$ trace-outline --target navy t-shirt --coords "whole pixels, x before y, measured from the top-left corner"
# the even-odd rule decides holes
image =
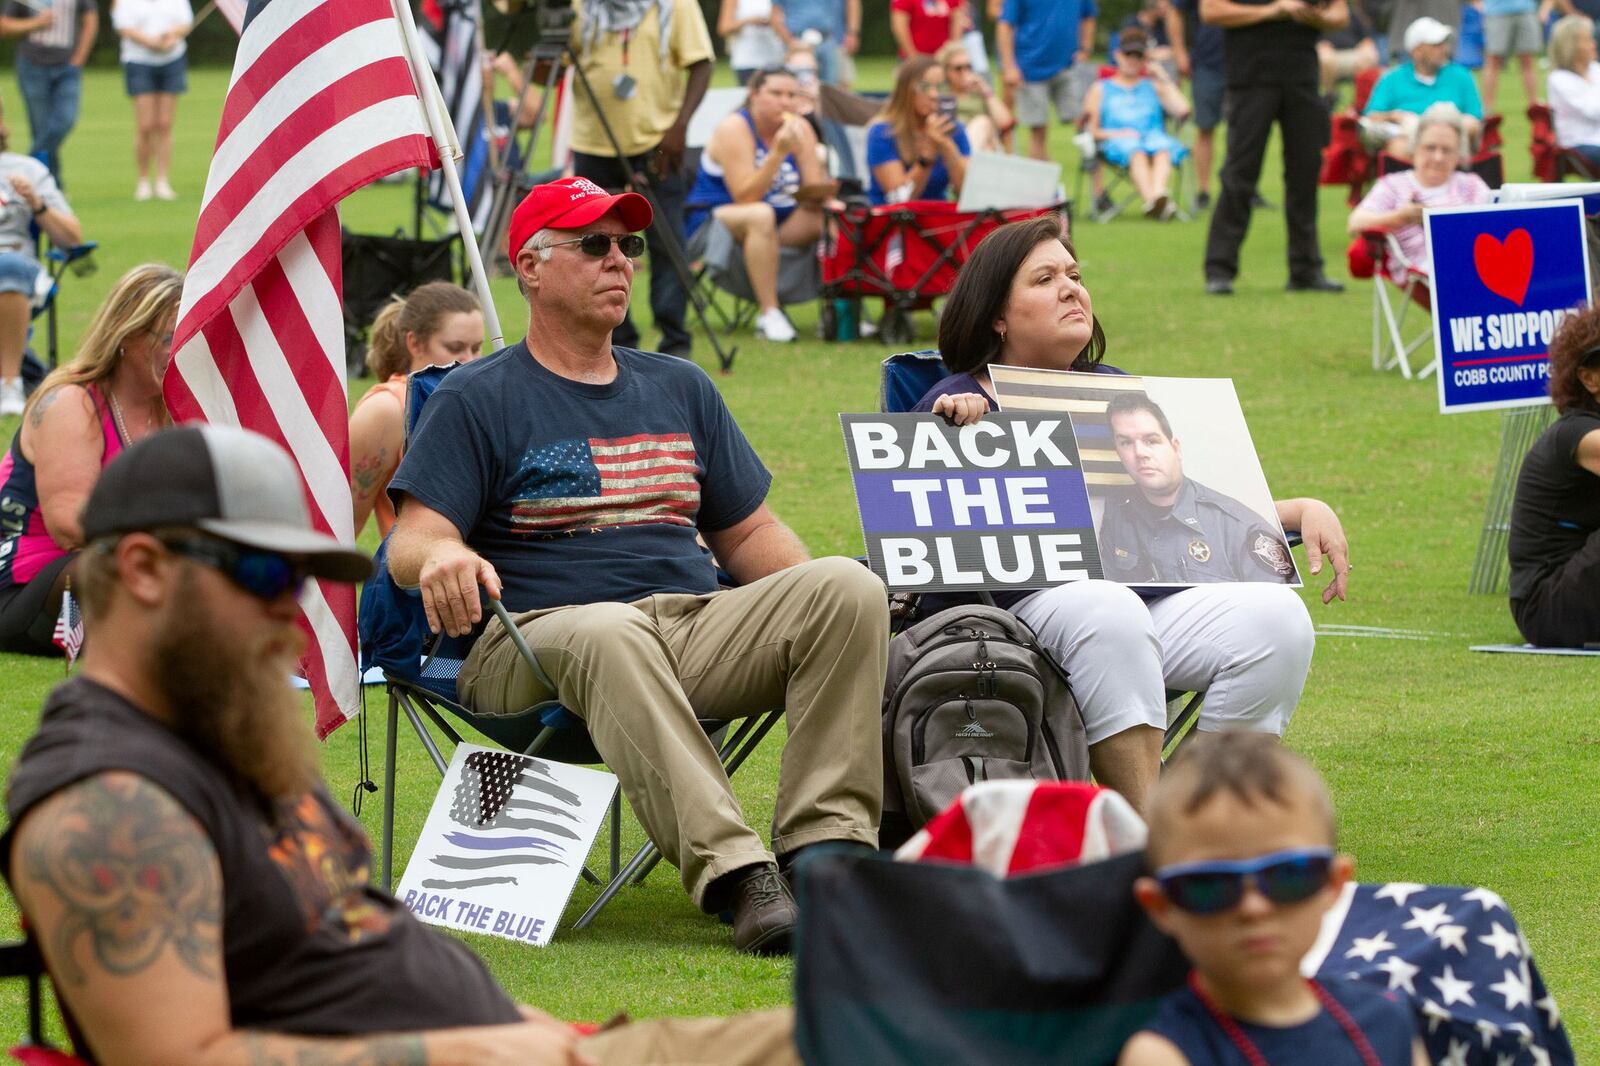
[[[1416,1028],[1410,1005],[1375,987],[1353,980],[1337,980],[1322,983],[1369,1041],[1382,1066],[1411,1066]],[[1272,1066],[1362,1066],[1363,1060],[1345,1031],[1325,1008],[1307,1022],[1295,1026],[1269,1027],[1238,1020],[1240,1028]],[[1188,986],[1167,996],[1147,1029],[1173,1042],[1193,1066],[1249,1066],[1248,1061]]]
[[[504,586],[505,605],[514,612],[594,602],[632,602],[655,593],[705,594],[717,588],[714,564],[695,538],[697,530],[724,530],[752,514],[766,497],[771,478],[705,372],[687,360],[617,347],[617,378],[601,386],[560,377],[536,361],[524,341],[453,371],[431,396],[389,490],[398,507],[406,494],[451,520],[468,544],[494,566]]]

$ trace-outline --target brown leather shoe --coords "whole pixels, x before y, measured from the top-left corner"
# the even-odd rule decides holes
[[[732,903],[735,946],[741,951],[756,954],[787,954],[790,950],[791,936],[798,919],[798,908],[788,886],[774,864],[749,867],[749,872],[734,886]]]

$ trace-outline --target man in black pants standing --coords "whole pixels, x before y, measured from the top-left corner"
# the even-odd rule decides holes
[[[1346,0],[1326,0],[1315,5],[1301,0],[1199,0],[1202,21],[1223,27],[1226,82],[1227,153],[1221,173],[1221,194],[1210,224],[1204,266],[1208,294],[1231,295],[1238,270],[1238,253],[1250,221],[1252,196],[1257,184],[1272,124],[1278,123],[1282,135],[1290,291],[1340,292],[1343,286],[1325,277],[1317,235],[1317,184],[1322,149],[1329,137],[1330,116],[1318,95],[1319,71],[1316,43],[1321,33],[1346,26],[1349,16]]]
[[[711,79],[713,51],[709,32],[697,0],[581,0],[572,35],[572,50],[594,92],[594,100],[581,90],[574,94],[571,143],[574,176],[586,178],[613,193],[640,186],[633,176],[650,177],[656,220],[646,233],[650,271],[650,303],[660,335],[656,351],[688,358],[692,339],[684,324],[689,294],[667,251],[664,229],[682,246],[686,185],[682,169],[687,127]],[[614,331],[614,342],[624,347],[644,347],[630,316]]]

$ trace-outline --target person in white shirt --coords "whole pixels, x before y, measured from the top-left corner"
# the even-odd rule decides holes
[[[172,201],[178,197],[168,181],[172,148],[172,133],[177,97],[186,91],[186,39],[195,22],[189,0],[115,0],[112,10],[113,26],[121,38],[120,58],[123,66],[127,94],[133,101],[137,128],[135,150],[138,172],[135,199],[143,202],[153,198]]]
[[[725,39],[729,61],[740,86],[747,86],[756,71],[780,65],[794,41],[786,27],[783,10],[775,6],[771,0],[721,0],[716,32]]]
[[[1548,48],[1551,70],[1547,83],[1547,95],[1553,115],[1556,140],[1561,147],[1576,150],[1592,164],[1600,166],[1600,64],[1597,60],[1594,22],[1586,16],[1574,14],[1563,17],[1553,27]]]

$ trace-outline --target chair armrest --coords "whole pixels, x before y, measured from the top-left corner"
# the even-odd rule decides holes
[[[92,254],[98,247],[98,242],[88,241],[66,249],[51,247],[47,253],[47,258],[54,262],[65,264],[69,264]]]

